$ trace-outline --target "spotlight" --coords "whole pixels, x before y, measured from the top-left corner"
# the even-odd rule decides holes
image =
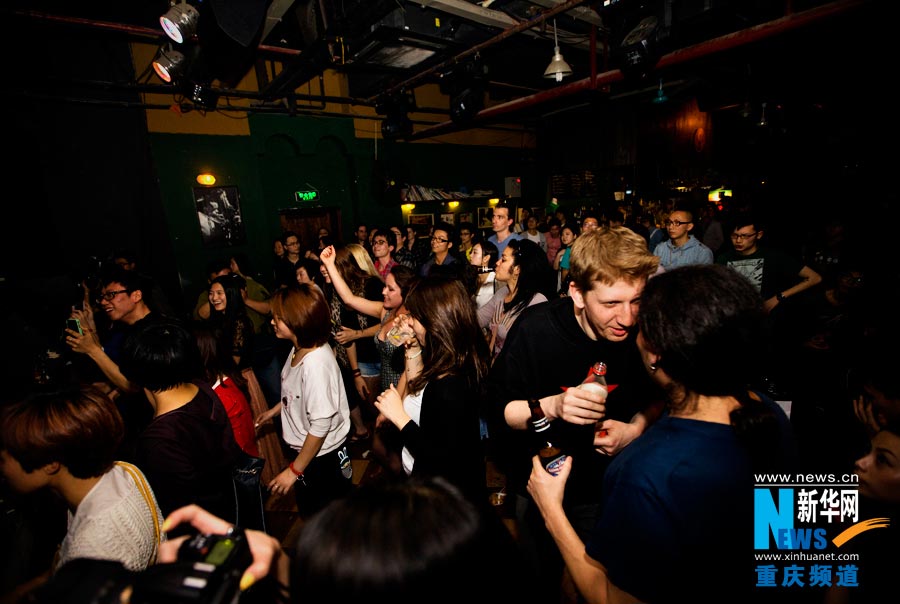
[[[376,112],[386,116],[381,125],[382,135],[387,140],[408,137],[413,133],[413,125],[407,113],[416,107],[415,98],[411,91],[403,91],[382,99],[376,104]]]
[[[171,48],[161,48],[157,56],[154,60],[152,64],[154,70],[160,79],[167,83],[171,83],[173,79],[177,79],[183,72],[185,64],[185,56],[180,52]]]
[[[484,107],[484,90],[477,86],[471,86],[450,99],[450,114],[451,120],[457,123],[469,123]]]
[[[649,16],[642,19],[625,37],[621,43],[620,50],[622,57],[622,70],[627,74],[634,74],[643,78],[658,60],[657,38],[658,34],[658,19],[654,16]]]
[[[160,17],[160,23],[166,35],[179,44],[184,42],[184,40],[193,36],[196,31],[199,18],[199,11],[193,6],[188,4],[186,0],[182,0],[181,4],[173,4],[165,14]]]
[[[473,59],[457,67],[449,76],[446,83],[442,82],[442,89],[450,96],[450,118],[457,123],[468,123],[484,108],[485,100],[486,68],[478,53]]]
[[[406,113],[394,113],[387,116],[382,122],[381,128],[383,136],[385,140],[401,138],[407,137],[411,135],[413,131],[413,125]]]

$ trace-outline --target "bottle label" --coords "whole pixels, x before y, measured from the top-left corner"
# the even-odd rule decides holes
[[[587,382],[580,385],[579,388],[590,392],[607,394],[607,388],[603,385],[597,382]]]
[[[536,432],[541,432],[547,430],[550,426],[549,420],[545,417],[541,417],[540,419],[535,420],[532,422],[533,428]]]
[[[562,464],[566,461],[567,457],[564,453],[552,459],[544,465],[547,472],[554,476],[558,475],[561,470]]]

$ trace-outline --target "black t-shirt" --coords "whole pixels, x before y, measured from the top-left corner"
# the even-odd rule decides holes
[[[301,264],[303,258],[301,255],[296,262],[290,261],[286,255],[277,259],[274,267],[275,287],[287,286],[296,283],[296,270]]]
[[[492,450],[505,473],[511,490],[523,494],[531,468],[531,458],[536,452],[534,439],[530,432],[510,429],[503,418],[504,408],[509,401],[544,397],[560,393],[583,382],[593,364],[599,361],[606,362],[609,393],[607,401],[607,418],[627,422],[650,403],[664,399],[663,392],[649,379],[632,334],[626,341],[590,340],[576,320],[572,298],[566,297],[526,308],[513,326],[488,378],[489,428]],[[579,426],[557,419],[550,423],[553,437],[576,461],[566,487],[566,502],[573,504],[599,502],[603,474],[611,458],[596,452],[593,446],[594,426]]]
[[[231,470],[237,459],[239,452],[227,414],[221,403],[210,398],[201,389],[194,398],[183,406],[154,418],[138,439],[136,465],[144,472],[165,516],[182,506],[194,503],[216,515],[230,521],[234,521],[234,496]]]

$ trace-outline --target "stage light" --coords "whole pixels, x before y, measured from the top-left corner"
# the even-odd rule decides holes
[[[199,19],[199,11],[193,6],[184,0],[179,4],[172,5],[166,13],[160,17],[160,23],[167,36],[177,43],[182,43],[196,33],[197,26]]]
[[[167,83],[171,83],[175,79],[176,79],[183,73],[185,65],[185,56],[180,52],[169,47],[160,49],[157,56],[152,63],[153,68],[158,77]]]

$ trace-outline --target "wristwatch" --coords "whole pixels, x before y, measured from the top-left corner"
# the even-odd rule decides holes
[[[786,298],[782,292],[778,292],[775,296],[779,303],[783,302],[787,299]]]

